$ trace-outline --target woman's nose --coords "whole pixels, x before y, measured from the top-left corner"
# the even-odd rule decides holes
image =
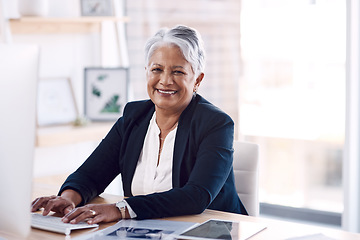
[[[172,75],[166,72],[165,72],[161,75],[160,79],[160,83],[165,85],[169,85],[173,83]]]

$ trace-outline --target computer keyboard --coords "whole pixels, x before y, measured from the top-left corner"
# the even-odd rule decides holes
[[[49,231],[60,233],[67,235],[69,235],[72,230],[73,230],[98,227],[100,225],[96,224],[91,225],[85,222],[81,222],[77,224],[64,223],[62,222],[60,217],[48,216],[44,216],[41,214],[36,213],[32,213],[31,220],[31,225],[33,228],[37,228]]]

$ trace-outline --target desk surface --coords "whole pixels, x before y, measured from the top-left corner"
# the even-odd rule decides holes
[[[249,239],[252,240],[266,240],[285,239],[293,237],[315,234],[322,234],[332,239],[343,240],[360,240],[360,234],[351,233],[336,229],[326,228],[303,224],[289,222],[263,218],[259,217],[253,217],[217,211],[211,210],[205,210],[202,214],[196,215],[176,217],[167,218],[163,220],[183,221],[200,223],[210,219],[218,219],[236,221],[244,221],[264,223],[267,227],[267,228]],[[26,240],[53,239],[65,239],[65,235],[45,231],[36,229],[31,229],[30,235]],[[54,194],[53,190],[55,189],[50,186],[35,184],[35,189],[34,196]],[[95,203],[110,203],[118,201],[123,197],[105,194],[104,194],[92,201]],[[71,233],[71,237],[75,237],[84,234],[90,233],[97,230],[92,229],[88,230],[78,230]],[[8,240],[19,239],[0,231],[0,238],[3,237]],[[115,223],[109,223],[105,224],[101,224],[99,229],[103,229],[114,224]]]

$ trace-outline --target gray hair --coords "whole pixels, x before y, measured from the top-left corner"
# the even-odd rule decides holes
[[[184,57],[191,65],[196,77],[204,71],[205,65],[205,53],[202,40],[200,34],[196,30],[186,26],[179,25],[175,27],[170,29],[164,28],[160,30],[152,37],[148,40],[145,46],[145,62],[146,66],[147,66],[151,57],[157,48],[166,44],[173,44],[179,47]]]

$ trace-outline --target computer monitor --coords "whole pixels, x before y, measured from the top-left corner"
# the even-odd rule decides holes
[[[0,200],[0,232],[4,232],[24,237],[30,232],[30,209],[34,151],[35,145],[36,115],[36,95],[38,72],[39,48],[35,46],[12,44],[0,44],[0,191],[1,195]]]

